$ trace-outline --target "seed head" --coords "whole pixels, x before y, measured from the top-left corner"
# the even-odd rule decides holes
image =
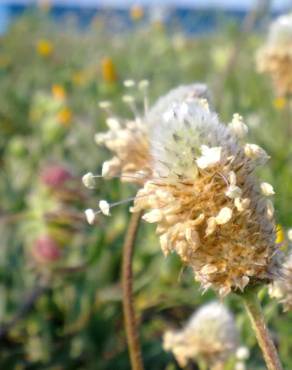
[[[236,350],[238,343],[238,333],[233,316],[226,307],[217,302],[213,302],[201,307],[197,312],[195,312],[191,317],[182,330],[174,331],[167,331],[164,335],[163,342],[163,346],[166,351],[172,351],[180,366],[185,367],[188,361],[194,359],[201,358],[205,360],[209,367],[224,363],[232,354]]]
[[[151,142],[151,150],[153,169],[153,178],[146,181],[143,188],[139,190],[132,211],[149,210],[143,217],[147,222],[157,223],[157,232],[160,238],[161,248],[165,255],[175,251],[185,264],[193,268],[196,280],[200,282],[204,290],[212,286],[222,297],[232,290],[243,289],[248,285],[270,280],[275,272],[278,258],[275,242],[275,227],[273,217],[274,208],[272,202],[263,195],[253,173],[256,168],[265,162],[268,157],[264,150],[255,144],[242,145],[229,127],[220,123],[216,115],[198,101],[184,102],[178,104],[163,116],[160,123],[153,127]],[[271,195],[271,188],[265,185],[265,192]]]
[[[292,93],[292,13],[281,16],[278,18],[271,24],[266,43],[258,52],[257,57],[257,65],[258,71],[270,74],[272,78],[276,91],[281,97]]]

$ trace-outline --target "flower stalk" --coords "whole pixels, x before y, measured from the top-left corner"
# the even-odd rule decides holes
[[[132,262],[134,247],[138,232],[139,225],[142,213],[140,212],[132,214],[124,243],[123,250],[122,275],[123,304],[125,330],[128,344],[131,366],[132,370],[144,370],[140,346],[138,329],[133,302],[133,279]]]
[[[252,288],[250,289],[246,289],[244,293],[240,294],[243,301],[257,339],[259,345],[262,351],[265,362],[268,370],[283,370],[278,354],[272,339],[269,331],[266,325],[262,310],[257,296],[257,290]]]

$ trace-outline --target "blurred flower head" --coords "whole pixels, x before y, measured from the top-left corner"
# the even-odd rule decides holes
[[[64,107],[59,111],[57,115],[57,120],[58,118],[59,123],[65,126],[69,126],[72,120],[72,112],[68,107]]]
[[[138,88],[142,93],[144,112],[140,112],[137,106],[137,100],[133,93],[138,94],[132,89],[135,89],[135,81],[129,80],[124,83],[129,89],[131,94],[124,95],[123,99],[133,113],[134,119],[126,119],[119,117],[111,110],[111,106],[109,102],[101,102],[101,107],[106,110],[109,116],[106,121],[109,129],[106,133],[98,133],[95,137],[97,144],[102,144],[115,154],[111,160],[104,162],[103,166],[102,175],[109,178],[120,175],[122,181],[143,183],[152,171],[151,168],[149,146],[149,136],[153,125],[160,125],[160,114],[176,102],[200,98],[209,98],[209,94],[206,85],[200,83],[183,86],[172,90],[164,96],[158,99],[151,109],[148,108],[148,81],[144,80],[138,84]]]
[[[73,177],[71,173],[68,169],[63,166],[59,165],[51,165],[44,167],[44,168],[41,173],[41,180],[46,186],[54,188],[60,187],[64,185],[67,181],[72,179]]]
[[[103,81],[106,83],[111,83],[109,84],[115,83],[118,79],[116,68],[112,58],[108,57],[104,57],[101,61],[101,69]]]
[[[36,47],[38,54],[44,57],[46,57],[50,56],[53,52],[54,49],[53,44],[50,40],[44,39],[42,39],[38,41]]]
[[[238,345],[238,333],[233,316],[229,310],[219,302],[213,302],[203,306],[193,314],[182,330],[175,331],[171,330],[165,332],[163,339],[163,346],[165,350],[173,352],[176,359],[180,366],[185,367],[189,360],[203,359],[208,366],[214,366],[220,364],[224,364],[235,351]]]
[[[59,84],[53,84],[52,87],[52,94],[54,98],[58,100],[63,101],[66,99],[66,92],[63,86]]]
[[[58,244],[51,236],[47,235],[43,235],[36,239],[32,246],[31,253],[36,262],[43,264],[51,263],[56,262],[61,258],[61,252],[60,248]]]
[[[161,98],[149,110],[148,93],[148,81],[142,80],[138,85],[138,90],[142,92],[144,111],[141,113],[138,108],[136,99],[133,94],[128,94],[123,97],[124,102],[128,105],[133,114],[134,119],[125,119],[116,115],[112,110],[111,102],[101,102],[100,105],[107,113],[108,117],[106,121],[109,129],[106,133],[99,133],[95,135],[95,140],[98,145],[102,144],[114,153],[114,157],[103,163],[102,174],[96,176],[90,172],[83,176],[83,182],[86,187],[91,188],[95,188],[95,178],[100,177],[109,178],[118,177],[123,181],[130,182],[142,185],[152,176],[153,168],[152,159],[150,151],[150,135],[156,125],[160,125],[163,112],[178,103],[195,101],[203,97],[203,102],[210,98],[206,85],[199,83],[183,86],[172,90]],[[95,213],[92,209],[85,210],[87,219],[90,224],[94,223],[95,214],[101,212],[109,216],[101,209]],[[127,80],[124,85],[131,90],[135,89],[136,83],[132,80]]]
[[[138,4],[134,4],[130,9],[130,15],[132,20],[137,21],[141,20],[144,16],[144,10],[142,6]]]
[[[292,13],[290,14],[281,16],[274,21],[271,25],[265,45],[258,51],[257,58],[257,65],[258,71],[270,74],[274,84],[277,94],[281,96],[292,94]]]
[[[275,242],[274,208],[270,198],[274,193],[273,187],[265,182],[259,185],[253,173],[257,167],[265,163],[269,157],[264,150],[255,144],[243,144],[243,138],[248,130],[241,117],[237,113],[228,127],[219,122],[217,115],[209,110],[206,102],[194,101],[189,102],[185,101],[175,105],[157,118],[158,124],[153,126],[151,136],[151,151],[153,175],[137,193],[132,211],[149,210],[142,218],[149,223],[157,223],[157,230],[162,250],[165,255],[175,251],[185,264],[193,268],[196,280],[200,282],[204,290],[213,287],[223,297],[232,290],[242,290],[249,284],[269,281],[277,273],[278,251]]]

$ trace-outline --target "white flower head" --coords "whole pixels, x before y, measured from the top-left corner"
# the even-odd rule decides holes
[[[268,157],[265,151],[255,144],[242,144],[229,127],[219,122],[217,115],[206,107],[198,99],[174,104],[157,126],[153,126],[151,134],[150,147],[153,169],[152,176],[138,193],[134,203],[133,212],[147,209],[144,219],[148,222],[156,223],[163,253],[166,255],[174,251],[180,256],[184,264],[189,265],[194,271],[195,279],[201,283],[203,289],[214,288],[222,297],[234,290],[242,290],[253,281],[267,281],[276,273],[278,266],[276,262],[278,256],[275,243],[275,228],[273,215],[274,211],[272,202],[261,195],[260,187],[254,173],[256,167],[263,164]]]
[[[210,367],[221,364],[222,365],[230,357],[237,347],[238,339],[238,333],[233,316],[228,309],[218,302],[213,302],[203,306],[191,316],[189,320],[181,330],[174,331],[170,330],[165,333],[163,339],[163,346],[166,351],[172,351],[180,366],[186,366],[188,360],[194,360],[198,358],[203,358]]]
[[[263,194],[263,195],[268,196],[274,195],[275,193],[272,185],[266,182],[262,182],[264,183],[261,183],[261,190]]]
[[[280,16],[271,24],[268,36],[268,45],[273,46],[290,46],[291,48],[292,42],[292,13],[289,14]]]

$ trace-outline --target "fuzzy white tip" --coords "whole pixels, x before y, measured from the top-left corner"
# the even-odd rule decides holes
[[[261,183],[260,187],[261,187],[262,194],[266,196],[270,196],[275,194],[274,190],[272,185],[266,182],[262,182],[264,183]]]
[[[107,216],[110,216],[110,205],[106,200],[103,200],[99,201],[99,207],[102,213]]]
[[[210,148],[205,145],[201,145],[201,150],[202,156],[197,159],[196,162],[199,168],[204,169],[211,167],[215,165],[220,162],[222,149],[221,147],[214,147]]]
[[[227,223],[228,222],[229,222],[232,217],[232,211],[229,207],[226,207],[222,208],[216,217],[216,222],[218,225],[222,225]]]
[[[93,209],[86,209],[84,213],[85,213],[86,218],[87,222],[91,225],[93,225],[96,217],[96,214]]]
[[[82,181],[84,185],[84,186],[90,189],[96,188],[95,187],[96,185],[94,175],[90,172],[86,174],[82,177]]]

